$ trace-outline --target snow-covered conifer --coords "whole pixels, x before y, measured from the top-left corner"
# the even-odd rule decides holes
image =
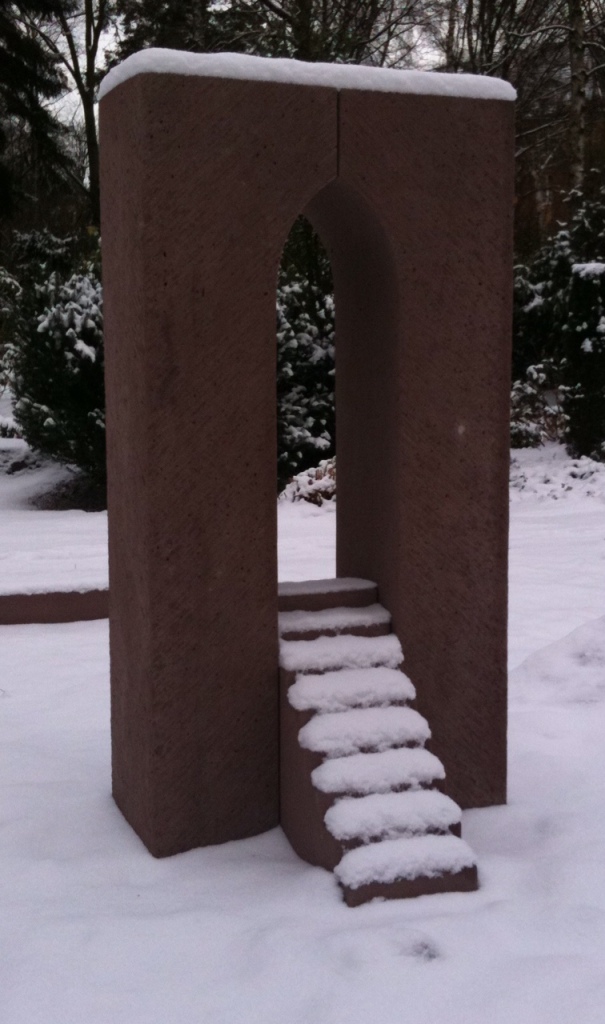
[[[605,458],[605,349],[602,330],[605,295],[603,277],[594,269],[605,263],[605,188],[600,187],[590,196],[571,195],[573,212],[568,225],[560,230],[538,252],[530,263],[515,269],[515,289],[512,412],[512,440],[516,446],[535,444],[552,435],[551,427],[556,426],[555,438],[564,436],[571,454]],[[553,421],[549,409],[559,410]]]
[[[565,433],[569,453],[575,456],[586,456],[605,462],[605,262],[587,262],[573,265],[569,294],[568,315],[563,329],[568,368],[567,377],[577,385],[567,401],[568,420]]]
[[[75,274],[63,284],[54,272],[44,284],[35,286],[35,308],[22,315],[13,339],[8,343],[5,360],[15,401],[14,412],[16,422],[22,434],[33,448],[60,461],[77,466],[94,478],[103,480],[105,471],[105,416],[104,411],[102,290],[98,277],[92,271],[87,274]]]

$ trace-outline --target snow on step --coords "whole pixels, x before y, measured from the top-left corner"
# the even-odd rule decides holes
[[[324,793],[339,794],[357,794],[386,793],[397,788],[430,785],[436,780],[445,779],[445,768],[436,756],[424,748],[403,747],[378,753],[363,753],[328,760],[313,770],[311,777],[314,787]]]
[[[307,611],[301,610],[280,612],[279,617],[279,633],[300,632],[319,630],[340,632],[352,627],[366,627],[390,624],[391,618],[389,612],[382,606],[377,603],[363,607],[342,607],[330,608],[319,611]]]
[[[402,663],[403,657],[401,646],[395,634],[389,634],[384,636],[372,637],[362,637],[351,635],[340,635],[332,637],[320,637],[313,640],[289,641],[281,640],[280,645],[280,664],[284,669],[294,672],[318,672],[350,668],[365,668],[383,666],[395,669]]]
[[[348,798],[337,801],[327,812],[324,819],[329,832],[337,839],[343,842],[357,840],[366,843],[376,839],[391,838],[405,834],[414,834],[436,832],[446,832],[461,821],[461,810],[453,800],[436,790],[414,790],[398,793],[374,794],[357,798]]]
[[[278,584],[278,593],[280,597],[292,597],[296,596],[335,593],[345,593],[351,590],[355,591],[372,590],[378,585],[374,582],[357,578],[338,577],[334,578],[310,580],[299,582],[283,582]]]
[[[367,669],[348,669],[316,675],[311,674],[299,676],[294,684],[288,689],[288,701],[298,711],[312,710],[321,713],[341,711],[354,707],[361,708],[415,700],[415,688],[407,676],[400,671],[384,667],[376,667]]]
[[[343,886],[352,889],[375,882],[389,884],[401,879],[410,880],[420,877],[432,878],[448,874],[456,874],[467,868],[475,867],[476,861],[470,847],[461,839],[452,835],[427,835],[392,839],[355,848],[344,854],[334,873]]]
[[[396,707],[356,709],[314,716],[299,732],[298,737],[301,747],[323,754],[328,757],[341,757],[367,750],[380,751],[394,746],[421,745],[430,738],[430,730],[427,721],[416,711],[408,707]]]

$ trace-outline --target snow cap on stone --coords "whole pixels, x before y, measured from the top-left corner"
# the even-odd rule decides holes
[[[148,48],[132,55],[109,72],[103,80],[99,92],[100,100],[119,84],[139,74],[170,74],[270,82],[324,87],[339,90],[345,89],[512,101],[516,98],[516,92],[510,84],[500,79],[484,76],[389,69],[363,65],[312,63],[285,58],[270,58],[231,53],[201,54],[161,48]]]

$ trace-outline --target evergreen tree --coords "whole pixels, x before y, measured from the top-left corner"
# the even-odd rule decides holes
[[[574,394],[576,389],[570,388],[562,382],[566,366],[565,360],[559,361],[546,359],[540,363],[528,366],[522,377],[513,382],[511,393],[510,439],[512,448],[537,447],[548,441],[559,441],[564,437],[569,418],[566,408],[570,397]]]
[[[34,450],[80,469],[96,482],[103,483],[105,478],[104,375],[102,299],[98,248],[84,252],[81,241],[74,236],[59,239],[47,231],[16,234],[11,257],[18,278],[0,275],[0,325],[6,340],[2,368],[14,396],[14,418],[20,433]]]
[[[14,418],[20,432],[34,450],[80,468],[93,479],[103,482],[105,477],[105,420],[104,411],[102,291],[99,279],[92,273],[71,276],[63,285],[54,272],[45,284],[35,288],[39,314],[23,322],[22,328],[7,347],[6,359],[14,401]]]
[[[28,19],[51,17],[56,7],[54,0],[0,0],[0,217],[6,218],[14,211],[17,198],[23,194],[23,182],[28,179],[28,171],[38,174],[42,169],[47,174],[64,169],[68,162],[61,142],[64,132],[57,119],[48,111],[45,101],[58,97],[64,89],[64,81],[58,69],[56,60],[36,37],[27,28]]]
[[[597,187],[592,194],[571,193],[566,200],[571,208],[569,222],[541,247],[530,263],[515,267],[513,358],[513,376],[520,379],[528,366],[549,359],[561,359],[566,354],[563,342],[563,329],[567,319],[573,264],[605,261],[605,187]]]
[[[515,383],[513,387],[513,427],[519,422],[518,436],[527,438],[521,443],[531,443],[527,421],[532,419],[539,435],[545,428],[538,411],[550,402],[548,395],[558,388],[566,419],[564,434],[570,454],[605,458],[605,345],[602,338],[605,327],[605,282],[601,268],[605,266],[605,188],[599,188],[591,198],[576,192],[569,197],[574,209],[568,224],[544,245],[530,264],[516,268],[513,364]],[[544,381],[540,379],[540,367],[548,369]],[[539,373],[532,377],[533,368]]]
[[[563,333],[568,379],[574,382],[575,388],[567,403],[568,422],[566,429],[567,450],[574,456],[586,455],[600,461],[605,461],[605,262],[574,263],[569,288],[568,311]]]

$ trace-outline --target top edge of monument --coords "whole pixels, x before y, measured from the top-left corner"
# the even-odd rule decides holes
[[[464,98],[512,101],[517,97],[514,88],[502,79],[476,75],[393,69],[360,65],[312,63],[285,58],[271,58],[232,53],[199,54],[162,48],[148,48],[134,54],[112,69],[102,81],[99,92],[100,99],[123,82],[140,74],[171,74],[293,84],[331,88]]]

